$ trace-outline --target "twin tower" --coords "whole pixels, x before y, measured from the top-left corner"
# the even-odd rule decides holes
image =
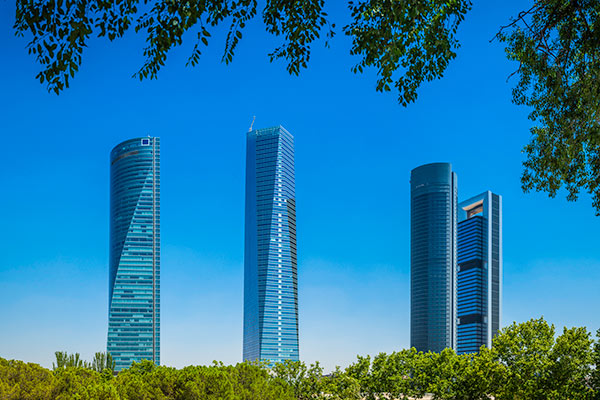
[[[411,171],[411,346],[420,351],[439,352],[446,348],[453,348],[460,354],[477,352],[481,346],[491,347],[492,339],[500,328],[502,276],[502,197],[488,191],[458,203],[457,177],[449,163],[434,163],[421,166]]]
[[[250,131],[247,135],[246,177],[245,245],[243,360],[267,360],[272,363],[299,359],[295,184],[294,169],[294,138],[282,126]],[[114,358],[116,372],[129,367],[132,362],[146,359],[160,365],[160,139],[155,136],[128,140],[117,145],[110,154],[110,227],[109,250],[109,316],[107,350]]]

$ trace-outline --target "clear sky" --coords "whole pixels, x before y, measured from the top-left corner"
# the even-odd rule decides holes
[[[542,194],[523,194],[520,188],[522,148],[529,140],[527,110],[510,104],[511,83],[505,80],[517,66],[507,61],[501,45],[489,42],[499,26],[529,4],[523,1],[477,2],[459,30],[462,48],[442,79],[422,86],[417,103],[403,109],[392,94],[377,94],[373,70],[358,76],[349,71],[356,59],[348,55],[350,41],[339,33],[328,50],[316,43],[309,67],[298,77],[289,76],[281,62],[270,64],[266,55],[279,43],[265,33],[258,19],[247,28],[232,65],[220,64],[224,31],[216,31],[197,68],[184,67],[192,42],[172,51],[158,80],[140,82],[130,77],[142,64],[143,37],[132,32],[121,41],[93,40],[84,53],[84,62],[71,87],[59,96],[49,94],[34,78],[40,68],[25,49],[26,40],[13,36],[14,1],[0,1],[0,132],[2,151],[0,163],[0,357],[21,359],[51,366],[54,350],[78,351],[86,358],[106,348],[108,293],[109,151],[123,139],[148,135],[161,136],[161,219],[162,230],[161,301],[161,361],[172,366],[240,361],[242,351],[243,255],[245,134],[255,114],[257,128],[281,124],[295,136],[299,272],[300,356],[306,361],[320,360],[327,369],[352,362],[356,356],[409,347],[409,170],[426,162],[451,162],[458,175],[459,198],[465,199],[488,189],[504,196],[504,254],[503,325],[542,316],[558,326],[585,326],[594,331],[600,328],[600,252],[600,218],[595,217],[588,195],[571,204],[561,194],[553,200]],[[349,14],[340,1],[329,1],[331,17],[343,26]]]

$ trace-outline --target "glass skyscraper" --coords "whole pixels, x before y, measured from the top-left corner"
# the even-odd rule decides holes
[[[116,146],[112,151],[110,157],[110,223],[109,256],[109,316],[107,350],[112,356],[115,362],[116,372],[129,367],[133,361],[140,362],[143,358],[160,364],[160,143],[159,138],[147,137],[128,140]]]
[[[500,329],[501,307],[502,273],[502,197],[487,190],[481,194],[460,203],[458,209],[458,233],[457,237],[458,253],[458,293],[457,297],[458,307],[458,321],[457,352],[461,354],[478,352],[481,346],[491,347],[492,339]]]
[[[432,163],[411,170],[411,346],[420,351],[439,352],[446,348],[456,348],[456,244],[457,210],[457,177],[449,163]]]
[[[272,364],[288,360],[299,360],[298,321],[298,300],[294,158],[294,137],[280,125],[279,127],[255,130],[247,132],[245,234],[244,308],[243,359],[250,361],[268,361]]]

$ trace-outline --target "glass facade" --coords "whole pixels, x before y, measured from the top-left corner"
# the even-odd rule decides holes
[[[434,163],[421,166],[411,170],[411,346],[420,351],[439,352],[446,348],[456,348],[456,244],[457,204],[457,178],[449,163]]]
[[[110,223],[109,256],[109,316],[107,350],[112,356],[116,365],[116,372],[129,367],[133,361],[138,362],[145,358],[160,365],[160,143],[159,138],[147,137],[128,140],[116,146],[112,151],[110,157]]]
[[[243,346],[243,359],[250,361],[267,361],[272,364],[287,360],[299,360],[298,321],[298,300],[294,158],[294,138],[282,126],[247,132],[245,234],[244,313]]]
[[[460,203],[458,209],[458,232],[457,236],[458,256],[458,274],[457,297],[458,310],[457,341],[457,353],[462,354],[478,352],[481,346],[491,347],[492,339],[500,329],[501,308],[502,263],[502,200],[501,196],[488,191]]]

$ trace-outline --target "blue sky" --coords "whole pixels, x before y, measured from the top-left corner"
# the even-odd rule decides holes
[[[554,200],[543,194],[523,194],[520,189],[521,149],[529,140],[527,110],[510,104],[511,84],[505,79],[517,67],[506,60],[501,45],[489,42],[498,27],[528,4],[519,1],[477,2],[459,30],[462,47],[442,79],[422,86],[417,103],[403,109],[392,94],[376,93],[374,71],[357,76],[349,71],[356,59],[348,55],[350,42],[338,32],[330,50],[316,43],[309,67],[298,77],[289,76],[281,62],[269,63],[267,55],[279,42],[265,33],[258,20],[249,25],[231,66],[220,63],[224,31],[216,31],[197,68],[184,68],[191,42],[171,52],[158,80],[140,82],[129,77],[142,65],[143,37],[132,32],[119,42],[92,40],[70,89],[59,96],[51,95],[34,79],[39,67],[25,49],[26,41],[13,35],[14,2],[0,1],[0,89],[0,135],[4,151],[0,160],[0,208],[3,212],[0,228],[0,357],[22,359],[50,366],[55,349],[80,353],[87,358],[106,346],[108,279],[108,207],[109,151],[121,140],[149,134],[161,137],[162,310],[161,361],[168,366],[240,361],[242,345],[243,241],[245,131],[256,114],[255,128],[281,124],[295,135],[299,265],[300,353],[304,361],[320,360],[327,369],[352,362],[356,356],[409,347],[409,176],[411,168],[427,162],[450,161],[458,175],[459,198],[467,198],[488,189],[504,196],[504,258],[503,325],[542,316],[558,326],[585,326],[594,331],[600,328],[600,292],[599,218],[594,216],[590,198],[584,195],[576,204],[565,201],[563,192]],[[338,2],[329,12],[341,27],[349,14]]]

